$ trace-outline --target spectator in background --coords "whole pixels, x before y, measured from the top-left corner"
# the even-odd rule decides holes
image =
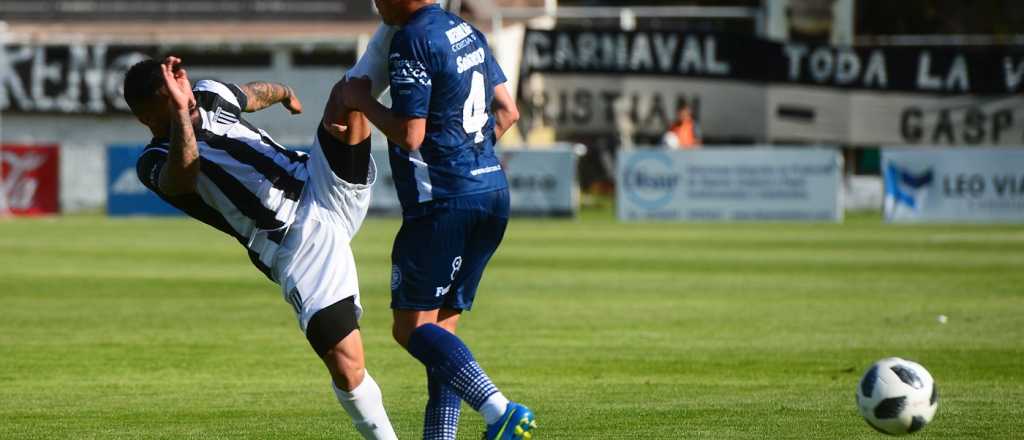
[[[669,127],[667,132],[662,136],[662,146],[669,149],[694,149],[699,148],[702,144],[702,136],[699,124],[693,117],[692,113],[689,106],[686,102],[682,102],[677,109],[676,121]]]

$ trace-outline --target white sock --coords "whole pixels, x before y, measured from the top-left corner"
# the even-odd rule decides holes
[[[487,425],[491,425],[499,421],[504,414],[510,401],[499,392],[489,396],[480,408],[479,412],[483,417]]]
[[[382,394],[380,388],[367,371],[365,372],[363,382],[350,392],[342,390],[331,381],[333,389],[338,401],[351,418],[353,423],[365,440],[398,440],[382,403]]]
[[[381,24],[370,39],[366,49],[355,65],[346,74],[346,78],[368,77],[371,81],[371,96],[380,99],[390,86],[389,65],[389,56],[391,41],[398,27]]]

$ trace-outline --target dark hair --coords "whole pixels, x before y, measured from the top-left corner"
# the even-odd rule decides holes
[[[677,112],[688,109],[690,108],[688,103],[684,100],[680,100],[678,103],[676,110]]]
[[[134,114],[139,114],[143,109],[149,100],[157,94],[160,89],[164,84],[159,62],[153,59],[148,59],[137,63],[128,70],[125,75],[123,85],[123,91],[124,99]]]

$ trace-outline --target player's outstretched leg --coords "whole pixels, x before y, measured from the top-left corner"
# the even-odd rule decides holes
[[[396,440],[397,438],[383,405],[382,393],[378,385],[365,368],[360,332],[355,330],[333,348],[324,353],[322,357],[332,377],[332,388],[339,403],[350,417],[354,426],[364,439],[383,440]]]
[[[431,371],[436,378],[448,384],[457,395],[482,415],[487,425],[486,439],[528,439],[533,435],[529,432],[536,426],[533,414],[529,409],[522,405],[510,402],[498,389],[475,360],[471,352],[457,336],[434,324],[429,323],[416,327],[403,342],[408,351]]]
[[[307,338],[330,372],[332,379],[332,388],[340,404],[349,415],[357,430],[367,439],[395,440],[396,436],[384,408],[380,388],[365,369],[363,349],[358,323],[358,307],[351,297],[335,303],[315,313],[310,319],[306,328]],[[338,178],[353,184],[365,184],[368,180],[370,158],[369,123],[361,113],[348,111],[340,102],[339,87],[335,87],[328,100],[317,135],[318,145],[330,170],[319,170],[324,174],[333,173],[332,183]],[[340,201],[345,197],[325,197],[322,203],[324,208],[340,211],[350,208]],[[345,191],[338,184],[326,185],[323,192],[327,194]],[[346,244],[345,251],[351,260],[351,253]],[[340,254],[335,249],[335,259]]]

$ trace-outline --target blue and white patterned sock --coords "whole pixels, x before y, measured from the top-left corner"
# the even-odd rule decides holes
[[[430,370],[436,378],[445,383],[463,400],[469,404],[477,412],[489,397],[500,392],[475,360],[471,352],[457,336],[434,324],[428,324],[419,327],[411,333],[407,350]]]
[[[458,424],[461,410],[461,400],[451,387],[434,375],[427,369],[428,401],[425,409],[423,437],[424,440],[455,440],[458,428]]]

